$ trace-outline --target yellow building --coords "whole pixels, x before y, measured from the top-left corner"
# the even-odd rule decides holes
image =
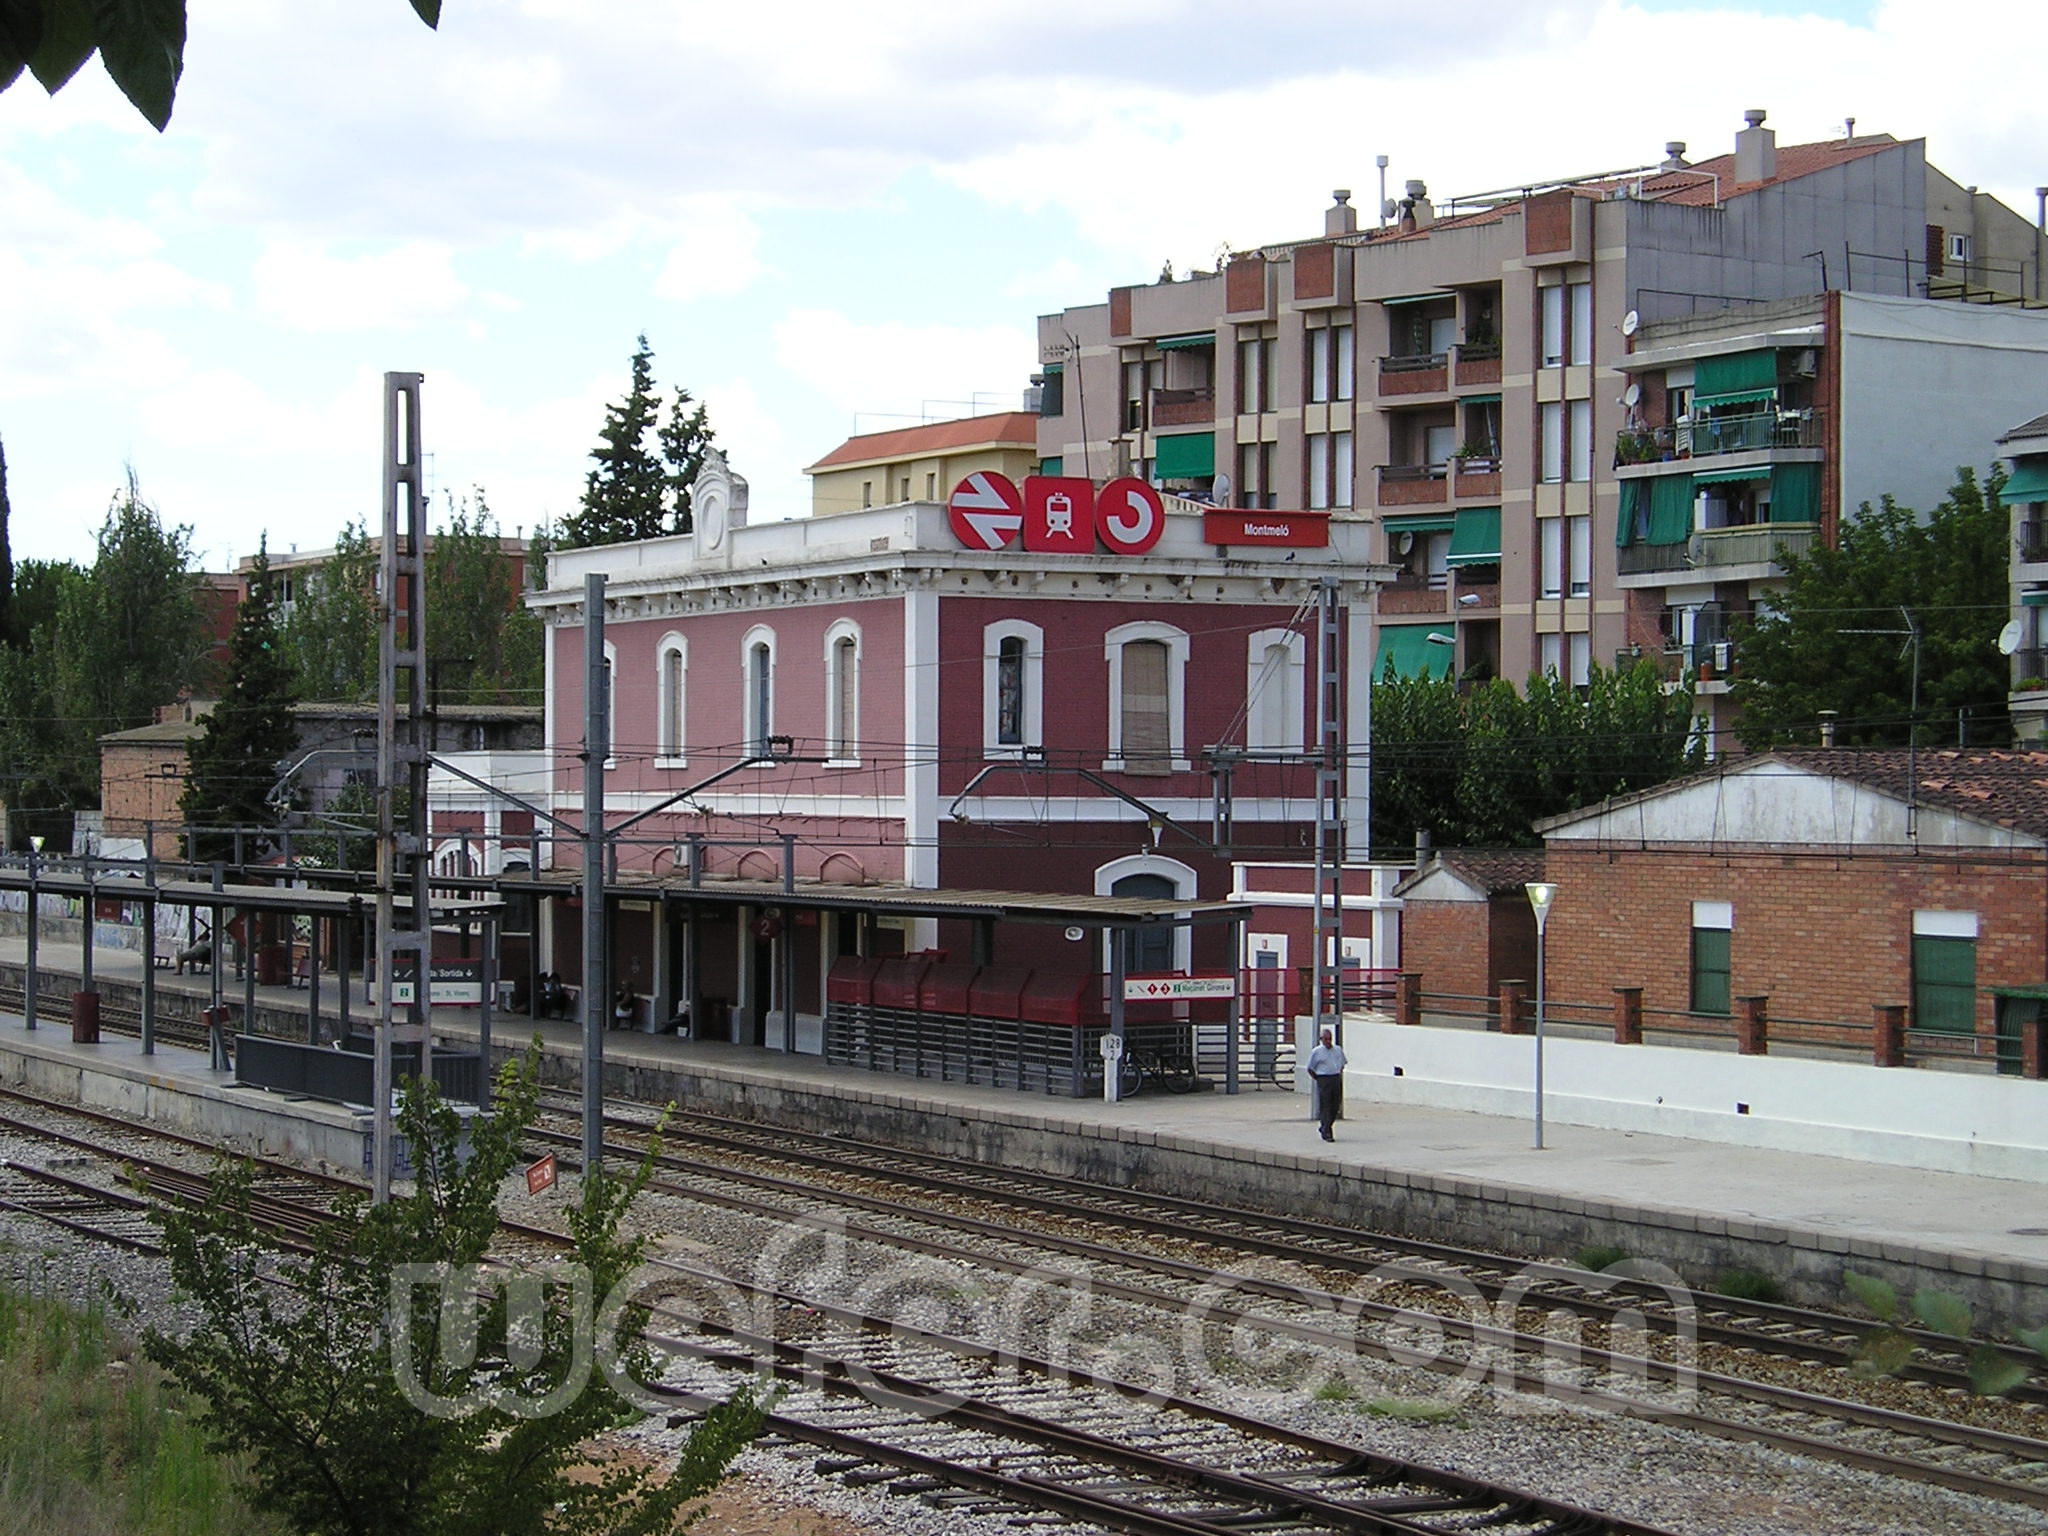
[[[962,478],[974,472],[999,472],[1017,481],[1039,469],[1036,413],[1021,411],[983,415],[852,437],[809,467],[814,516],[913,501],[943,502]]]

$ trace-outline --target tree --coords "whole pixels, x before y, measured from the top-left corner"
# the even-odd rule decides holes
[[[13,85],[27,70],[54,96],[96,51],[117,86],[142,115],[161,132],[169,123],[183,66],[187,6],[181,0],[0,0],[0,92]],[[408,0],[414,10],[431,29],[438,26],[442,0]]]
[[[269,800],[282,764],[297,744],[292,674],[276,631],[273,588],[265,546],[260,546],[231,638],[226,682],[220,698],[205,718],[203,733],[192,743],[181,811],[188,825],[216,828],[235,827],[269,828],[280,823],[280,809]],[[197,857],[206,860],[229,857],[234,843],[223,833],[200,838]],[[256,851],[244,845],[245,858]]]
[[[9,526],[11,514],[7,490],[7,479],[4,445],[0,445],[0,643],[10,643],[13,631],[11,613],[14,573]]]
[[[2008,671],[1995,640],[2008,609],[2008,514],[1999,497],[2005,476],[1995,468],[1981,485],[1971,468],[1961,467],[1947,498],[1924,518],[1886,497],[1842,525],[1836,546],[1783,556],[1784,591],[1738,640],[1741,671],[1733,686],[1739,736],[1752,749],[1816,739],[1820,711],[1836,711],[1838,740],[1845,745],[1905,744],[1912,715],[1913,657],[1908,635],[1867,632],[1919,630],[1919,720],[1949,723],[1960,719],[1979,740],[2004,740]]]
[[[1420,831],[1441,847],[1505,847],[1537,844],[1534,822],[1610,797],[1651,786],[1701,766],[1701,748],[1692,731],[1691,687],[1669,688],[1650,662],[1622,670],[1593,667],[1583,693],[1553,672],[1531,677],[1521,692],[1498,678],[1464,689],[1450,679],[1384,677],[1374,687],[1371,756],[1374,848],[1380,850],[1409,846]]]
[[[171,1209],[158,1218],[174,1283],[198,1308],[198,1325],[182,1337],[152,1329],[144,1349],[202,1404],[203,1428],[218,1450],[248,1458],[254,1504],[309,1536],[537,1536],[544,1532],[673,1532],[759,1428],[762,1416],[744,1389],[700,1420],[671,1475],[623,1459],[588,1477],[591,1438],[630,1421],[635,1410],[608,1376],[596,1372],[576,1391],[577,1326],[566,1287],[549,1286],[535,1326],[521,1336],[508,1320],[508,1283],[483,1282],[475,1337],[452,1318],[464,1310],[457,1286],[475,1287],[498,1224],[498,1192],[522,1160],[521,1141],[538,1105],[538,1044],[500,1074],[493,1111],[462,1126],[429,1083],[405,1081],[396,1123],[418,1166],[414,1184],[382,1207],[344,1198],[307,1257],[284,1252],[252,1222],[250,1165],[227,1163],[206,1207]],[[586,1179],[568,1229],[591,1302],[602,1305],[643,1260],[645,1237],[623,1238],[620,1221],[652,1171],[653,1148],[631,1176]],[[616,1336],[639,1340],[649,1309],[637,1301],[625,1307]],[[626,1358],[636,1381],[650,1380],[651,1353],[638,1343]],[[543,1397],[556,1411],[523,1415],[519,1409]]]
[[[379,648],[378,621],[374,598],[378,558],[361,523],[345,526],[336,537],[332,557],[306,577],[282,629],[281,642],[295,679],[295,691],[300,698],[332,702],[361,702],[376,695]]]
[[[529,704],[539,702],[543,684],[543,625],[524,606],[482,486],[462,501],[449,500],[447,521],[436,532],[427,565],[430,598],[427,631],[436,703]]]
[[[692,527],[691,486],[714,436],[704,408],[683,388],[677,387],[664,422],[652,368],[653,353],[643,332],[631,361],[631,381],[627,397],[607,408],[599,446],[590,453],[597,466],[589,473],[578,511],[562,519],[561,547],[572,548],[631,541],[689,532]]]

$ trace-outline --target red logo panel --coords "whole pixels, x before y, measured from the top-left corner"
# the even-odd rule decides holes
[[[1099,494],[1096,504],[1096,530],[1102,542],[1111,553],[1127,556],[1141,555],[1151,550],[1163,535],[1165,515],[1162,499],[1156,489],[1137,478],[1125,477],[1111,481]]]
[[[1024,481],[1023,549],[1041,553],[1086,554],[1094,551],[1096,535],[1094,484],[1086,478],[1031,476]]]
[[[1016,539],[1023,523],[1022,494],[1008,477],[992,472],[977,472],[960,481],[948,502],[948,519],[956,538],[966,548],[988,551],[1004,548]]]

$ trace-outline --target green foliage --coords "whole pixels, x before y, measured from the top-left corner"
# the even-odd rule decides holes
[[[1981,485],[1972,469],[1961,467],[1948,497],[1925,518],[1887,498],[1843,523],[1836,546],[1785,556],[1786,586],[1774,605],[1740,640],[1742,668],[1732,691],[1740,712],[1737,731],[1751,750],[1817,739],[1819,711],[1837,711],[1837,740],[1844,745],[1903,745],[1908,740],[1912,695],[1912,655],[1904,637],[1853,632],[1906,629],[1908,611],[1920,631],[1920,720],[1941,722],[1944,733],[1962,710],[1973,734],[1983,741],[2004,741],[2008,667],[1995,642],[2007,608],[2008,515],[1998,496],[2005,475],[1995,468]]]
[[[281,630],[281,643],[295,679],[294,690],[299,698],[329,702],[364,702],[376,697],[379,641],[375,596],[377,555],[363,526],[356,522],[339,531],[329,560],[302,579],[299,591]]]
[[[376,787],[369,783],[350,782],[340,789],[326,808],[312,822],[319,830],[294,835],[292,845],[293,861],[314,867],[369,872],[375,868],[375,836],[377,828]],[[410,790],[401,784],[395,792],[394,819],[399,826],[407,825],[411,801]]]
[[[180,807],[187,825],[211,828],[272,828],[281,821],[280,808],[270,801],[282,764],[297,744],[292,668],[276,629],[273,590],[266,550],[260,547],[231,639],[227,678],[219,700],[205,718],[204,730],[191,746],[187,781]],[[202,835],[195,843],[201,860],[226,858],[232,853],[232,838],[219,832]],[[253,859],[260,849],[245,842],[242,855]]]
[[[482,486],[458,503],[451,496],[446,521],[436,532],[426,568],[429,605],[427,629],[435,702],[454,704],[538,704],[543,686],[543,624],[524,606]]]
[[[652,369],[653,354],[643,333],[631,361],[631,381],[627,397],[607,409],[599,446],[590,453],[597,466],[589,474],[579,509],[562,520],[560,548],[577,548],[687,533],[692,529],[691,486],[714,436],[703,407],[683,387],[676,388],[664,421]]]
[[[1723,1270],[1717,1277],[1715,1289],[1721,1295],[1740,1300],[1775,1303],[1783,1300],[1783,1289],[1774,1278],[1761,1272],[1739,1268]]]
[[[2021,1342],[2041,1355],[2044,1361],[2048,1361],[2048,1324],[2034,1329],[2016,1331],[2015,1337]]]
[[[1552,673],[1530,678],[1522,693],[1498,678],[1465,688],[1447,679],[1382,677],[1373,688],[1372,774],[1373,842],[1379,850],[1407,846],[1419,830],[1445,847],[1505,847],[1537,844],[1535,821],[1659,783],[1699,767],[1702,749],[1692,733],[1692,694],[1689,686],[1668,687],[1647,661],[1622,671],[1594,667],[1583,693]]]
[[[1869,1334],[1859,1345],[1851,1362],[1851,1373],[1864,1378],[1896,1375],[1910,1364],[1914,1349],[1911,1339],[1898,1329],[1888,1327]]]
[[[1989,1346],[1978,1346],[1969,1354],[1966,1370],[1973,1392],[1985,1396],[2002,1396],[2027,1383],[2032,1375],[2025,1363],[2013,1360]]]
[[[1576,1255],[1573,1262],[1577,1267],[1595,1272],[1604,1271],[1629,1259],[1630,1255],[1623,1249],[1609,1245],[1588,1247]]]
[[[629,1421],[633,1411],[601,1371],[554,1412],[524,1417],[516,1408],[568,1376],[576,1347],[574,1310],[560,1287],[551,1287],[537,1327],[523,1334],[508,1328],[504,1284],[489,1288],[472,1351],[437,1288],[404,1284],[402,1265],[470,1266],[482,1261],[496,1231],[499,1190],[523,1159],[521,1141],[538,1104],[538,1045],[500,1075],[494,1113],[471,1120],[468,1135],[429,1083],[405,1082],[397,1125],[413,1151],[418,1177],[384,1206],[345,1201],[309,1257],[278,1252],[249,1216],[253,1172],[246,1163],[223,1166],[208,1206],[170,1211],[159,1218],[174,1280],[199,1311],[198,1325],[184,1338],[152,1331],[145,1348],[203,1407],[203,1427],[212,1445],[249,1459],[255,1504],[307,1536],[519,1536],[544,1532],[649,1533],[676,1530],[692,1501],[715,1484],[761,1423],[751,1397],[743,1391],[701,1421],[672,1476],[624,1459],[587,1478],[591,1438]],[[599,1302],[642,1260],[645,1239],[621,1237],[621,1218],[650,1175],[652,1151],[632,1176],[587,1178],[569,1218],[575,1253]],[[405,1358],[426,1392],[478,1403],[469,1413],[422,1413],[395,1368],[400,1322],[411,1330]],[[634,1338],[648,1316],[645,1306],[627,1308],[621,1333]],[[628,1361],[641,1380],[652,1364],[643,1347]]]
[[[11,613],[14,584],[14,567],[11,549],[10,524],[11,512],[7,489],[7,478],[4,445],[0,445],[0,643],[10,643],[13,630]]]
[[[1968,1339],[1971,1331],[1971,1309],[1961,1298],[1929,1287],[1921,1287],[1915,1291],[1912,1302],[1913,1311],[1923,1325],[1932,1331],[1959,1339]]]
[[[94,564],[87,570],[66,562],[24,561],[14,572],[7,648],[0,656],[0,769],[8,777],[10,802],[35,824],[33,829],[63,846],[72,810],[99,802],[99,735],[151,723],[156,706],[174,701],[195,676],[205,641],[186,527],[166,528],[131,473],[100,527]]]
[[[110,77],[141,115],[161,132],[170,120],[183,67],[186,33],[186,0],[0,0],[0,90],[6,90],[27,71],[53,96],[97,50]],[[410,0],[411,7],[429,27],[437,27],[442,0]]]
[[[45,1297],[0,1290],[0,1488],[6,1491],[0,1526],[9,1536],[216,1536],[260,1536],[276,1528],[254,1516],[239,1496],[237,1469],[208,1452],[188,1413],[186,1400],[149,1363],[138,1360],[98,1306],[76,1307]]]
[[[1895,1288],[1881,1279],[1850,1270],[1844,1270],[1844,1285],[1857,1302],[1880,1319],[1889,1322],[1896,1321],[1899,1311],[1899,1301]]]
[[[1439,1400],[1423,1399],[1377,1398],[1363,1401],[1357,1405],[1357,1411],[1366,1415],[1413,1423],[1438,1424],[1462,1424],[1461,1412],[1457,1405]]]

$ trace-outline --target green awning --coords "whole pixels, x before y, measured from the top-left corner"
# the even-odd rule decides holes
[[[1374,673],[1375,679],[1384,678],[1389,671],[1401,678],[1446,678],[1450,676],[1455,654],[1453,628],[1447,625],[1382,626]],[[1432,634],[1441,638],[1432,641]]]
[[[1446,564],[1453,567],[1496,564],[1501,560],[1501,509],[1497,507],[1460,508],[1455,514],[1453,534]]]
[[[1812,524],[1820,522],[1820,494],[1821,466],[1816,463],[1782,463],[1773,467],[1771,474],[1772,492],[1770,522],[1774,524]]]
[[[1160,338],[1152,344],[1161,351],[1201,348],[1212,348],[1215,344],[1215,336],[1213,332]]]
[[[2048,607],[2048,589],[2024,591],[2019,595],[2022,606],[2031,608],[2042,607]]]
[[[1695,486],[1764,480],[1771,477],[1772,469],[1767,464],[1744,468],[1695,471],[1692,476]]]
[[[1647,480],[1638,478],[1620,481],[1620,505],[1617,520],[1616,545],[1620,548],[1630,547],[1638,538],[1645,537],[1647,532],[1649,497]]]
[[[1657,477],[1651,481],[1649,522],[1645,542],[1652,545],[1668,545],[1687,542],[1693,530],[1694,510],[1693,476],[1688,474]]]
[[[1457,403],[1463,405],[1500,404],[1503,398],[1500,393],[1481,394],[1460,396]]]
[[[1775,401],[1777,394],[1775,386],[1737,391],[1708,398],[1695,398],[1695,409],[1717,409],[1740,405]]]
[[[1153,471],[1156,478],[1163,480],[1199,478],[1213,476],[1215,467],[1213,431],[1162,437],[1155,444]]]
[[[2015,459],[2014,467],[2001,492],[2001,499],[2009,504],[2048,500],[2048,456]]]
[[[1696,407],[1710,407],[1766,398],[1775,395],[1777,382],[1777,355],[1774,349],[1766,348],[1700,359],[1696,366],[1693,400]]]
[[[1432,292],[1426,293],[1383,298],[1375,301],[1387,307],[1392,307],[1424,303],[1447,299],[1453,296],[1447,292]]]
[[[1040,372],[1047,376],[1064,374],[1064,363],[1050,363],[1042,365]]]
[[[1405,532],[1410,533],[1452,532],[1456,523],[1452,514],[1428,514],[1408,516],[1384,516],[1381,523],[1389,534]]]
[[[1063,475],[1064,469],[1064,463],[1063,456],[1053,456],[1040,460],[1039,473],[1044,476],[1055,477]]]

